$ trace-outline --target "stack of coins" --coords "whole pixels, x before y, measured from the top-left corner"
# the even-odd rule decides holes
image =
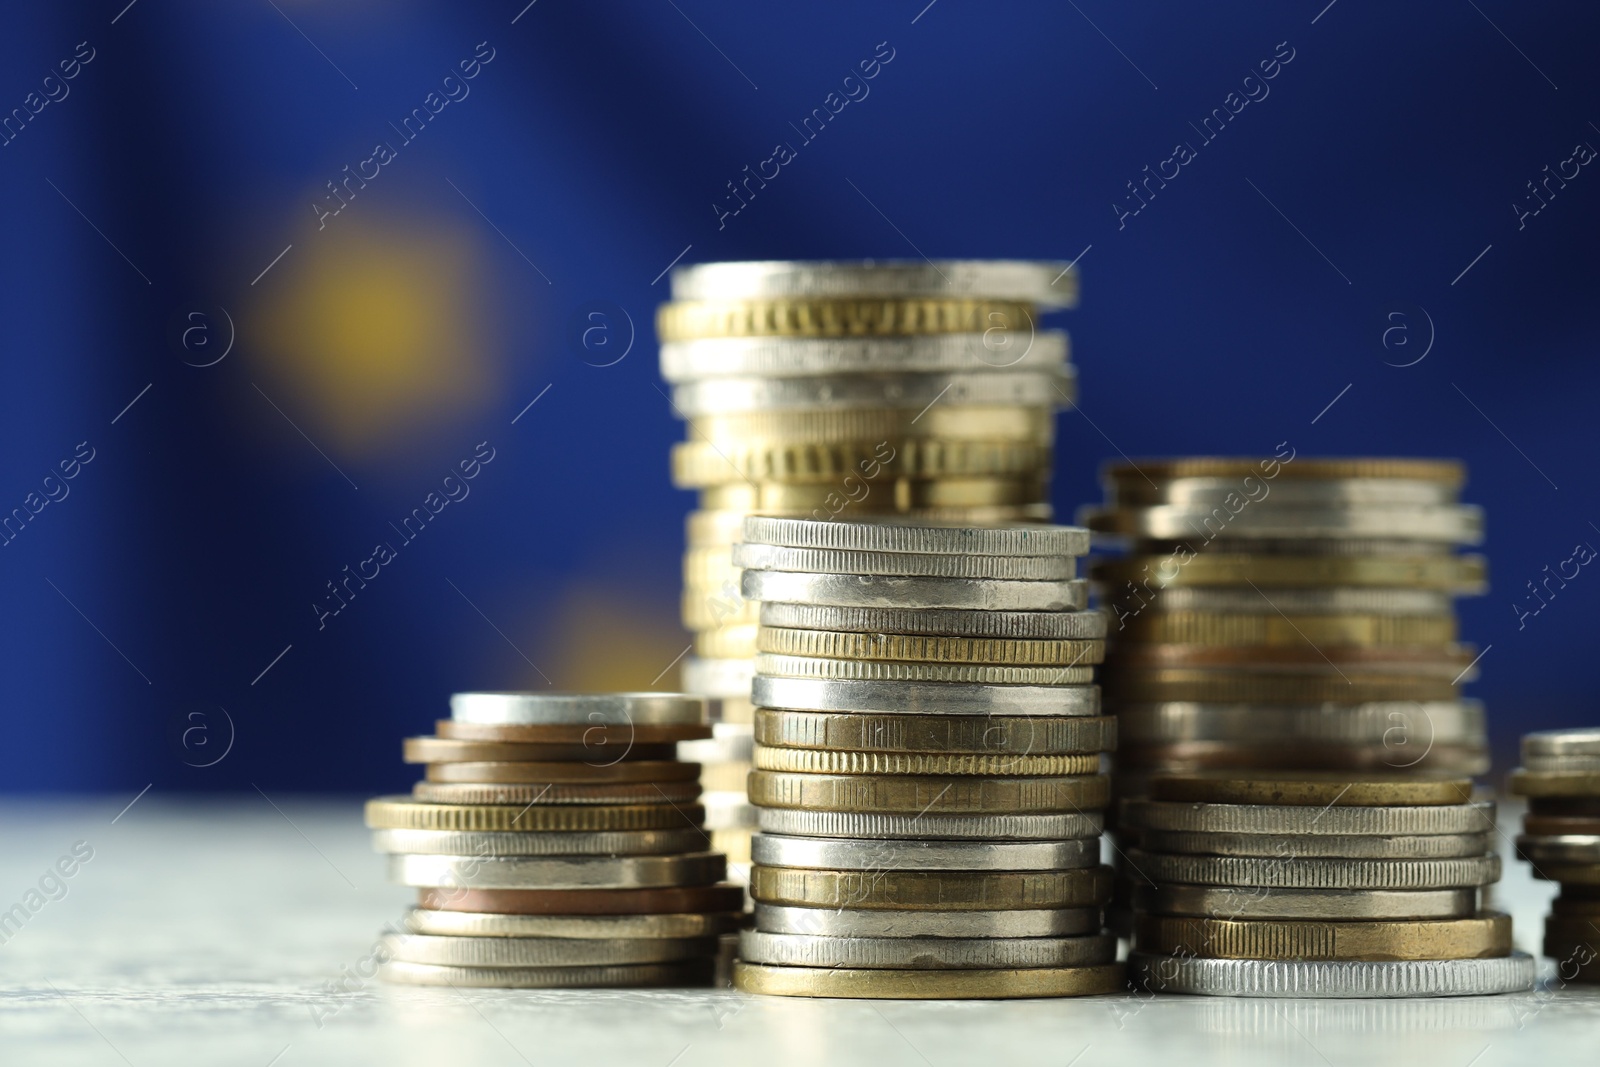
[[[709,737],[705,699],[673,694],[572,694],[466,693],[452,697],[452,719],[437,722],[437,735],[406,739],[404,759],[428,768],[410,796],[376,798],[365,808],[376,850],[388,854],[390,880],[419,890],[419,905],[383,940],[381,978],[404,984],[535,988],[708,984],[721,936],[737,928],[744,897],[739,887],[723,884],[724,859],[706,847],[697,765],[676,761],[675,743]]]
[[[695,656],[684,661],[682,688],[724,700],[727,747],[710,753],[727,769],[708,778],[708,824],[735,861],[747,848],[754,815],[738,789],[722,790],[717,775],[738,776],[739,725],[749,728],[749,693],[757,623],[754,605],[744,599],[729,553],[746,513],[827,518],[895,514],[962,523],[1049,520],[1048,488],[1055,410],[1076,395],[1065,333],[1036,329],[1036,314],[1076,304],[1077,276],[1066,264],[1005,261],[716,262],[679,268],[672,275],[673,300],[657,313],[662,374],[672,386],[672,407],[687,423],[687,439],[672,451],[673,483],[699,492],[699,509],[688,516],[682,620],[695,635]]]
[[[1543,953],[1557,962],[1557,977],[1564,982],[1600,982],[1600,728],[1531,733],[1522,739],[1523,766],[1512,775],[1511,792],[1527,797],[1528,809],[1522,832],[1516,841],[1519,856],[1531,864],[1536,877],[1557,882],[1561,886],[1545,925]]]
[[[1498,880],[1501,862],[1491,846],[1492,805],[1471,800],[1471,780],[1438,777],[1358,776],[1334,772],[1284,775],[1222,773],[1154,778],[1149,783],[1150,799],[1124,802],[1123,818],[1137,829],[1144,847],[1128,851],[1128,863],[1142,881],[1135,892],[1135,946],[1129,963],[1134,983],[1152,991],[1227,996],[1330,997],[1451,996],[1523,991],[1532,987],[1536,965],[1530,955],[1513,952],[1510,916],[1480,910],[1480,890]]]
[[[749,790],[761,824],[752,846],[755,929],[742,932],[734,984],[745,991],[790,995],[886,998],[978,998],[1106,993],[1122,986],[1113,937],[1101,931],[1111,872],[1099,864],[1101,811],[1110,793],[1099,755],[1114,744],[1114,722],[1101,716],[1092,667],[1103,652],[1104,617],[1085,608],[1086,584],[1075,578],[1076,558],[1088,549],[1087,530],[1053,526],[965,528],[750,517],[735,553],[746,596],[760,604],[754,699],[756,744]]]

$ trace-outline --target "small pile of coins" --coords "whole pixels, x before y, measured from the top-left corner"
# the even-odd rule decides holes
[[[755,681],[755,752],[749,788],[762,830],[753,840],[750,892],[755,902],[755,929],[741,932],[735,988],[768,994],[876,998],[986,998],[1104,993],[1122,987],[1114,937],[1101,931],[1111,872],[1099,864],[1101,813],[1109,794],[1099,755],[1114,744],[1114,721],[1101,715],[1092,666],[1103,652],[1104,617],[1086,609],[1086,583],[1075,578],[1077,557],[1088,550],[1087,530],[1054,526],[966,528],[749,517],[734,555],[746,597],[760,603]]]
[[[673,301],[659,308],[660,363],[675,413],[687,423],[687,439],[672,450],[673,484],[699,492],[699,509],[688,516],[682,618],[695,637],[695,655],[684,662],[681,684],[686,691],[723,699],[726,747],[713,752],[707,782],[708,824],[738,869],[755,819],[740,786],[724,789],[720,778],[734,778],[750,720],[748,701],[757,624],[755,605],[744,599],[730,554],[746,513],[827,518],[891,514],[961,523],[1046,521],[1055,411],[1076,395],[1065,333],[1035,329],[1037,314],[1076,304],[1079,280],[1068,264],[1007,261],[768,262],[711,263],[677,268],[672,273]]]
[[[437,722],[436,735],[406,739],[403,757],[428,769],[411,796],[374,798],[365,808],[376,851],[388,854],[390,880],[420,891],[400,930],[383,937],[380,978],[403,984],[535,988],[710,984],[721,936],[738,928],[744,895],[737,886],[723,884],[724,858],[706,849],[697,765],[675,759],[675,744],[709,737],[705,699],[673,694],[608,694],[462,693],[452,697],[452,719]]]
[[[1134,951],[1129,960],[1134,984],[1154,992],[1231,996],[1353,998],[1476,995],[1531,989],[1536,968],[1532,957],[1513,950],[1510,916],[1480,909],[1480,892],[1500,878],[1500,859],[1492,849],[1493,805],[1471,800],[1471,780],[1436,777],[1362,776],[1335,772],[1273,775],[1221,773],[1152,778],[1147,799],[1124,802],[1123,818],[1136,830],[1144,846],[1128,852],[1128,866],[1141,881],[1135,891]]]
[[[1557,962],[1557,977],[1564,982],[1600,982],[1600,728],[1529,733],[1522,740],[1522,767],[1511,776],[1510,791],[1527,798],[1528,808],[1522,832],[1516,840],[1518,855],[1532,865],[1534,876],[1559,883],[1560,890],[1546,919],[1543,953]]]

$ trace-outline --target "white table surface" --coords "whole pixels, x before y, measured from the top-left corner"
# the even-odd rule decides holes
[[[330,997],[326,985],[370,952],[379,927],[403,914],[409,892],[384,883],[381,858],[370,852],[357,801],[308,802],[258,796],[173,800],[153,791],[117,817],[130,798],[0,803],[0,912],[10,908],[78,841],[88,842],[95,854],[0,950],[0,1063],[7,1067],[366,1064],[693,1067],[697,1065],[873,1065],[1042,1064],[1077,1067],[1123,1064],[1444,1065],[1454,1067],[1600,1062],[1600,990],[1548,987],[1550,964],[1536,993],[1501,997],[1398,1001],[1291,1001],[1180,997],[938,1003],[827,1001],[748,997],[728,991],[442,991],[389,987],[370,982],[342,997]],[[1514,912],[1519,947],[1536,949],[1550,888],[1509,858],[1497,905]]]

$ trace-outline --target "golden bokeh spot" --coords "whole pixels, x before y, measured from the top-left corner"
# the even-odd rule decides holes
[[[556,689],[577,692],[633,691],[642,690],[675,691],[679,686],[678,667],[663,671],[691,642],[677,621],[677,605],[669,600],[659,605],[640,604],[638,592],[623,587],[578,581],[570,585],[558,604],[548,613],[542,655],[534,658]],[[551,688],[535,675],[528,689]]]
[[[286,390],[312,424],[306,431],[345,456],[368,457],[428,426],[444,424],[489,405],[500,380],[498,350],[491,327],[487,263],[474,231],[442,222],[398,221],[392,217],[367,223],[353,211],[337,221],[338,231],[314,236],[297,263],[279,265],[283,273],[250,310],[248,335],[254,358],[268,364],[267,378]]]

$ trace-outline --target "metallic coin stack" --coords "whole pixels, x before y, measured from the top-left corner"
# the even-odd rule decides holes
[[[1531,864],[1536,877],[1560,883],[1560,891],[1546,920],[1543,953],[1557,962],[1557,977],[1564,982],[1600,982],[1600,728],[1530,733],[1522,739],[1523,766],[1512,775],[1511,792],[1527,797],[1528,811],[1516,842],[1519,856]]]
[[[1088,549],[1087,530],[1054,526],[975,528],[752,517],[734,554],[745,596],[760,603],[754,699],[756,744],[749,790],[762,827],[752,844],[755,929],[742,932],[734,984],[745,991],[789,995],[889,998],[978,998],[1099,993],[1121,987],[1113,937],[1101,931],[1110,871],[1099,865],[1101,811],[1109,794],[1099,755],[1114,744],[1114,722],[1101,716],[1092,667],[1103,651],[1104,618],[1086,607],[1086,583],[1075,578],[1077,557]]]
[[[1530,955],[1513,952],[1510,916],[1480,910],[1480,890],[1498,880],[1501,864],[1491,842],[1493,805],[1471,801],[1471,781],[1464,778],[1302,772],[1293,774],[1219,772],[1151,779],[1148,799],[1124,801],[1123,818],[1138,830],[1143,847],[1128,851],[1128,864],[1136,872],[1134,952],[1129,959],[1133,982],[1151,991],[1226,996],[1357,998],[1491,994],[1531,989],[1536,965]]]
[[[707,765],[708,826],[739,869],[755,819],[742,791],[750,720],[749,692],[757,622],[754,605],[743,599],[729,553],[745,513],[829,518],[892,514],[961,522],[1046,521],[1054,411],[1076,395],[1065,333],[1035,329],[1036,314],[1076,304],[1077,276],[1066,264],[1005,261],[718,262],[679,268],[672,273],[673,301],[658,311],[662,374],[672,386],[672,405],[689,430],[672,455],[674,484],[700,492],[700,509],[689,516],[682,610],[684,623],[695,635],[695,655],[683,664],[683,689],[722,699],[725,714],[716,745],[695,752]]]
[[[408,738],[403,749],[406,762],[428,765],[412,796],[376,798],[365,808],[376,851],[388,853],[390,880],[419,889],[419,905],[384,940],[380,978],[404,984],[535,988],[708,984],[721,936],[737,928],[744,895],[737,886],[723,884],[724,858],[706,849],[697,765],[675,759],[676,742],[709,737],[705,699],[673,694],[606,694],[463,693],[452,697],[452,719],[438,722],[436,736]]]

